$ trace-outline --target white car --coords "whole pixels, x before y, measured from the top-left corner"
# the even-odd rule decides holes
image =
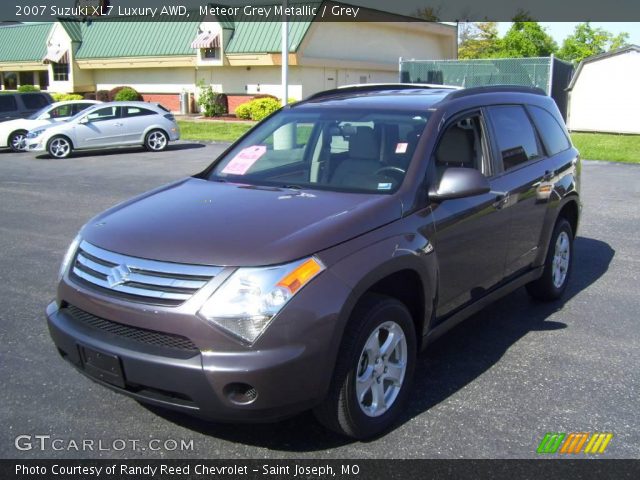
[[[110,102],[94,106],[61,123],[30,131],[26,137],[27,150],[31,152],[46,152],[53,158],[66,158],[75,150],[141,145],[152,151],[160,151],[165,149],[170,141],[178,140],[180,135],[179,128],[173,115],[165,108],[157,104],[142,102]]]
[[[76,100],[72,101],[65,101],[53,103],[44,107],[27,118],[16,119],[0,123],[0,148],[8,147],[15,151],[20,151],[25,149],[25,138],[28,131],[53,124],[60,121],[65,120],[94,105],[102,102],[91,100]]]

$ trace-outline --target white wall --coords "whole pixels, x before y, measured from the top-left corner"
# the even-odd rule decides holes
[[[180,93],[185,90],[193,92],[195,88],[196,71],[194,68],[182,67],[174,67],[172,68],[119,69],[98,69],[94,70],[94,76],[97,90],[109,90],[118,86],[130,86],[142,93]]]
[[[640,53],[632,51],[625,53],[605,58],[584,64],[573,88],[570,94],[568,125],[570,130],[621,133],[631,133],[640,134]]]

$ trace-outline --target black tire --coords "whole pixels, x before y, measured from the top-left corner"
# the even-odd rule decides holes
[[[526,285],[529,295],[538,300],[549,301],[555,300],[561,297],[566,289],[571,273],[573,261],[573,232],[570,224],[565,218],[560,217],[555,225],[553,233],[551,237],[545,262],[542,276],[538,279]],[[567,247],[567,255],[563,255],[564,250],[561,246],[562,242],[566,242]],[[561,267],[566,264],[565,269]],[[564,275],[561,274],[564,269]]]
[[[376,294],[367,294],[355,309],[345,330],[328,395],[321,405],[314,410],[317,419],[328,428],[340,434],[359,439],[365,439],[378,435],[392,426],[402,411],[410,390],[416,361],[416,333],[412,318],[406,306],[394,298]],[[387,360],[381,361],[382,366],[368,358],[369,352],[365,347],[369,341],[384,347],[384,341],[391,337],[402,338],[398,333],[397,326],[401,329],[406,343],[399,342],[397,347],[387,352]],[[374,402],[374,388],[385,397],[392,394],[390,406],[376,416],[371,416],[377,408]],[[402,356],[406,357],[406,367],[399,388],[395,389],[391,380],[387,377],[387,361],[390,371],[389,376],[397,375]],[[356,394],[357,388],[365,393],[361,402]],[[370,382],[364,381],[360,382],[361,387],[355,386],[359,379],[370,378]],[[406,347],[406,356],[401,352]],[[376,377],[383,381],[376,382]],[[368,382],[371,386],[365,387]]]
[[[61,135],[52,137],[47,144],[47,151],[50,156],[54,158],[61,159],[66,158],[70,156],[73,150],[72,143],[70,139]]]
[[[14,152],[20,152],[24,151],[25,144],[27,131],[23,130],[18,130],[11,133],[8,138],[8,145],[10,149]]]
[[[147,133],[145,137],[145,141],[144,145],[147,150],[156,152],[163,151],[167,146],[169,142],[169,138],[165,131],[159,129],[155,129]]]

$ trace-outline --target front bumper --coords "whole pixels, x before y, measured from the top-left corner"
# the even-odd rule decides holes
[[[189,338],[181,337],[193,346],[192,350],[168,348],[166,341],[140,342],[141,335],[151,331],[135,325],[135,309],[127,316],[101,311],[102,318],[86,312],[95,310],[87,299],[88,292],[63,282],[62,296],[67,299],[53,302],[47,307],[46,314],[50,334],[61,356],[90,378],[107,387],[143,402],[218,421],[240,422],[273,421],[290,416],[315,406],[324,398],[330,381],[338,345],[336,341],[338,316],[325,309],[318,315],[301,316],[302,311],[292,304],[288,314],[276,319],[257,344],[251,347],[232,346],[221,337],[217,341],[209,335],[214,329],[207,325],[205,330],[195,331],[189,328],[151,332],[158,335],[175,336],[188,333]],[[85,365],[84,348],[117,357],[122,373],[122,383],[98,378],[93,370]],[[67,301],[79,306],[79,311],[108,324],[100,329],[76,316]],[[251,386],[257,395],[251,402],[240,401],[233,388]],[[322,288],[300,292],[308,295],[307,301],[315,302],[328,292]],[[123,335],[122,328],[143,332]],[[333,298],[342,296],[332,287]],[[328,284],[335,286],[337,282],[325,279]],[[174,324],[188,323],[182,318]],[[340,288],[346,296],[349,290]]]
[[[45,142],[41,139],[37,138],[33,139],[25,138],[25,151],[34,152],[41,152],[46,150]]]

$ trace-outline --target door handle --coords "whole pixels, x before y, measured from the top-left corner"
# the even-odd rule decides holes
[[[119,123],[115,123],[115,126],[119,127],[123,126],[123,123],[117,122]]]
[[[542,180],[543,182],[547,182],[552,180],[556,174],[556,172],[554,171],[546,170],[544,176],[543,174]]]
[[[506,192],[502,193],[497,193],[495,200],[493,203],[493,207],[497,209],[501,209],[505,207],[508,203],[510,197],[510,193],[509,192]]]

